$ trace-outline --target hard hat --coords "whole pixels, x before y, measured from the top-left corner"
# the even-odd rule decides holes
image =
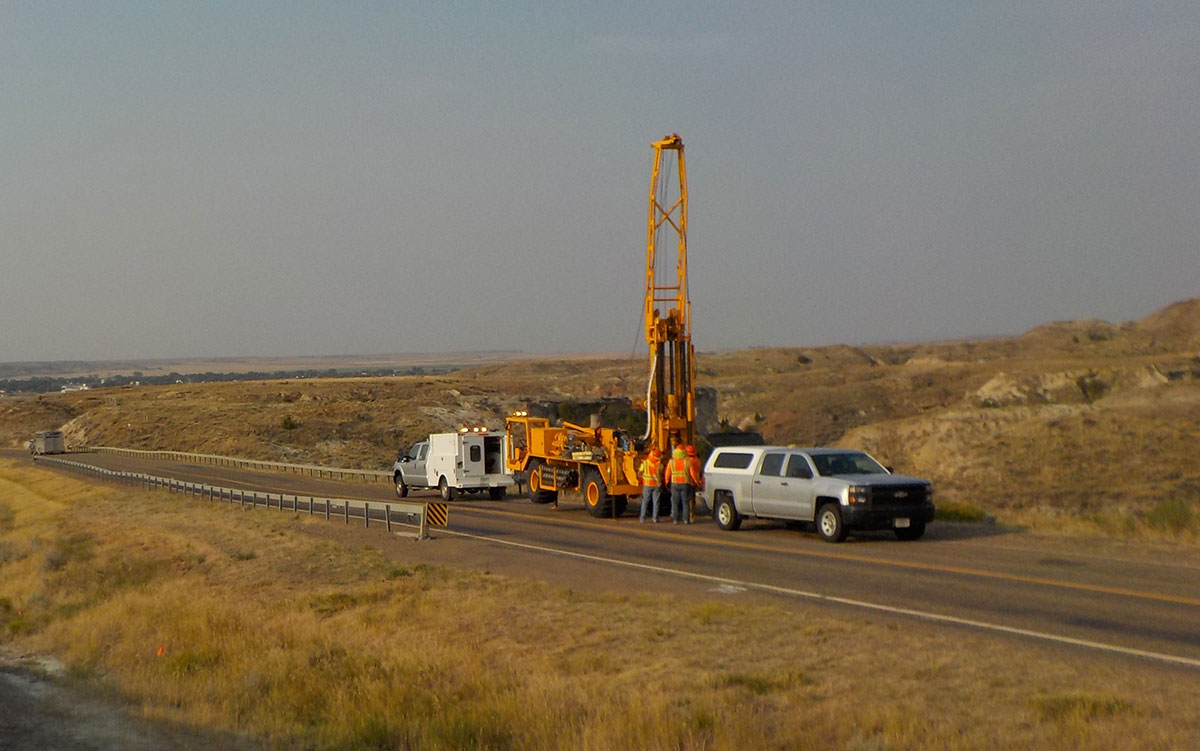
[[[688,456],[696,456],[696,448],[692,445],[687,445],[685,449]]]
[[[650,456],[657,457],[661,457],[662,453],[658,448],[653,448],[650,452]]]

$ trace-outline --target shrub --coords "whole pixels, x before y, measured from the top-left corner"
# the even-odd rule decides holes
[[[1177,534],[1200,527],[1200,521],[1190,503],[1182,499],[1175,498],[1158,502],[1145,516],[1146,523],[1154,528]]]

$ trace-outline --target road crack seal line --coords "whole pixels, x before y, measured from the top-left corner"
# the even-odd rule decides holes
[[[620,559],[606,557],[444,529],[441,533],[539,552],[616,565],[733,587],[739,587],[815,600],[875,611],[1019,636],[1123,655],[1149,659],[1200,669],[1200,660],[1181,656],[1155,652],[1071,637],[936,613],[892,606],[767,584],[721,577]]]

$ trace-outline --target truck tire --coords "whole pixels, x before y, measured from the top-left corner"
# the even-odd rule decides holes
[[[541,504],[551,503],[556,501],[558,495],[557,491],[549,491],[541,489],[541,468],[543,463],[539,460],[531,460],[528,465],[528,496],[531,502]]]
[[[727,495],[723,494],[716,502],[714,516],[720,528],[727,531],[735,531],[739,529],[742,521],[741,517],[738,513],[732,499]]]
[[[926,522],[913,520],[908,528],[895,528],[894,531],[897,538],[903,541],[913,541],[921,538],[925,532],[926,528]]]
[[[502,487],[489,487],[488,492],[489,498],[492,500],[502,500],[506,494],[506,488],[501,486]]]
[[[454,488],[450,486],[444,475],[439,479],[438,488],[441,499],[445,502],[449,502],[453,500],[455,496]]]
[[[410,489],[404,481],[401,473],[397,472],[394,477],[396,493],[401,498],[406,498]]]
[[[839,504],[835,503],[826,503],[817,510],[817,526],[819,534],[826,542],[839,543],[845,540],[848,533],[841,516]]]
[[[580,486],[588,512],[595,518],[607,518],[613,516],[614,506],[614,498],[609,495],[606,484],[598,471],[593,468],[583,469]]]

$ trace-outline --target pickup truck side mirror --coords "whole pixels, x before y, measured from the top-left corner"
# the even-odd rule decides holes
[[[893,466],[885,466],[885,470],[890,474],[894,474],[895,470]]]

